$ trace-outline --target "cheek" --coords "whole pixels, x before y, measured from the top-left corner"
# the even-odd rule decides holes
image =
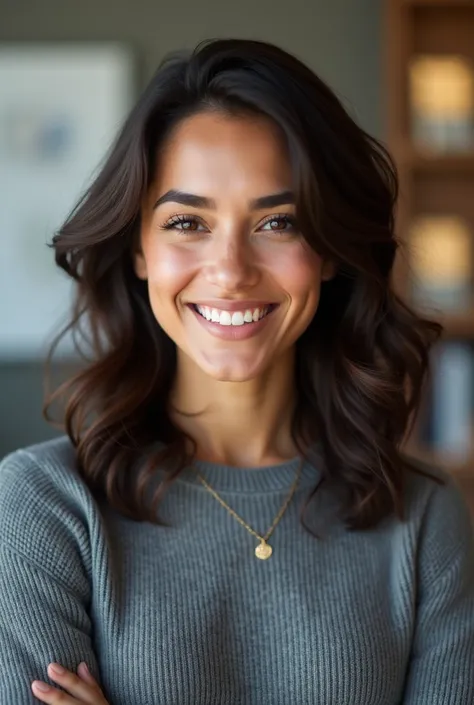
[[[274,275],[280,286],[288,292],[293,299],[304,298],[304,299],[313,298],[317,299],[319,295],[321,279],[322,265],[323,260],[318,254],[311,250],[300,245],[296,247],[289,249],[285,252],[285,256],[274,261],[270,265]]]
[[[191,252],[171,246],[156,246],[146,254],[149,292],[150,299],[164,303],[172,301],[187,284],[194,274],[196,261]]]

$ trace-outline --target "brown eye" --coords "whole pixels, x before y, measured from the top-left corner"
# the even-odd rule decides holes
[[[181,221],[180,226],[181,224],[181,229],[189,231],[193,231],[198,229],[198,225],[196,221],[188,220],[186,221]]]
[[[274,230],[283,229],[284,229],[288,223],[282,218],[277,218],[279,219],[274,219],[270,221],[269,220],[270,228]]]
[[[295,224],[293,219],[288,216],[282,216],[272,216],[265,222],[261,228],[261,230],[267,231],[278,232],[291,232],[295,230]]]
[[[177,230],[183,232],[199,232],[205,229],[199,219],[191,216],[177,215],[170,219],[163,227],[164,229],[169,230]]]

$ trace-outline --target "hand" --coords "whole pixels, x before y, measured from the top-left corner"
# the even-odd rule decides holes
[[[49,705],[108,705],[100,686],[85,666],[84,662],[81,662],[77,668],[78,675],[64,668],[64,673],[59,674],[54,671],[52,667],[60,664],[49,664],[48,669],[48,674],[51,679],[55,681],[63,688],[69,692],[67,693],[59,690],[40,681],[33,681],[32,686],[32,690],[36,698]],[[48,691],[40,691],[36,684],[41,684],[47,687]]]

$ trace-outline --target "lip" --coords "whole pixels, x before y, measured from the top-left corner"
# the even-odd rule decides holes
[[[197,305],[220,310],[233,311],[244,311],[249,309],[252,310],[258,308],[260,309],[272,305],[276,306],[275,302],[265,301],[256,301],[250,300],[246,301],[228,300],[202,300],[198,301],[194,301],[187,304],[188,306]]]
[[[223,340],[236,341],[245,340],[254,336],[261,332],[267,325],[278,305],[275,305],[269,313],[259,320],[251,323],[245,323],[240,326],[223,326],[215,322],[209,321],[198,313],[195,309],[193,304],[188,304],[187,307],[201,325],[212,335]],[[227,308],[221,310],[236,311],[242,310],[242,308]],[[218,308],[217,305],[213,305],[212,308]],[[210,305],[202,303],[197,305]],[[254,308],[258,308],[257,304]],[[240,302],[241,305],[245,302]]]

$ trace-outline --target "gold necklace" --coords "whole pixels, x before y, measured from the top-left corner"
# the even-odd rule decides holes
[[[272,548],[267,542],[274,529],[282,517],[292,498],[297,486],[304,460],[304,458],[301,458],[298,468],[296,477],[287,500],[277,515],[271,527],[263,537],[256,532],[228,505],[224,501],[206,481],[198,471],[197,475],[205,487],[219,502],[225,508],[252,534],[259,539],[260,543],[255,550],[256,557],[263,560],[268,559],[272,554]]]

